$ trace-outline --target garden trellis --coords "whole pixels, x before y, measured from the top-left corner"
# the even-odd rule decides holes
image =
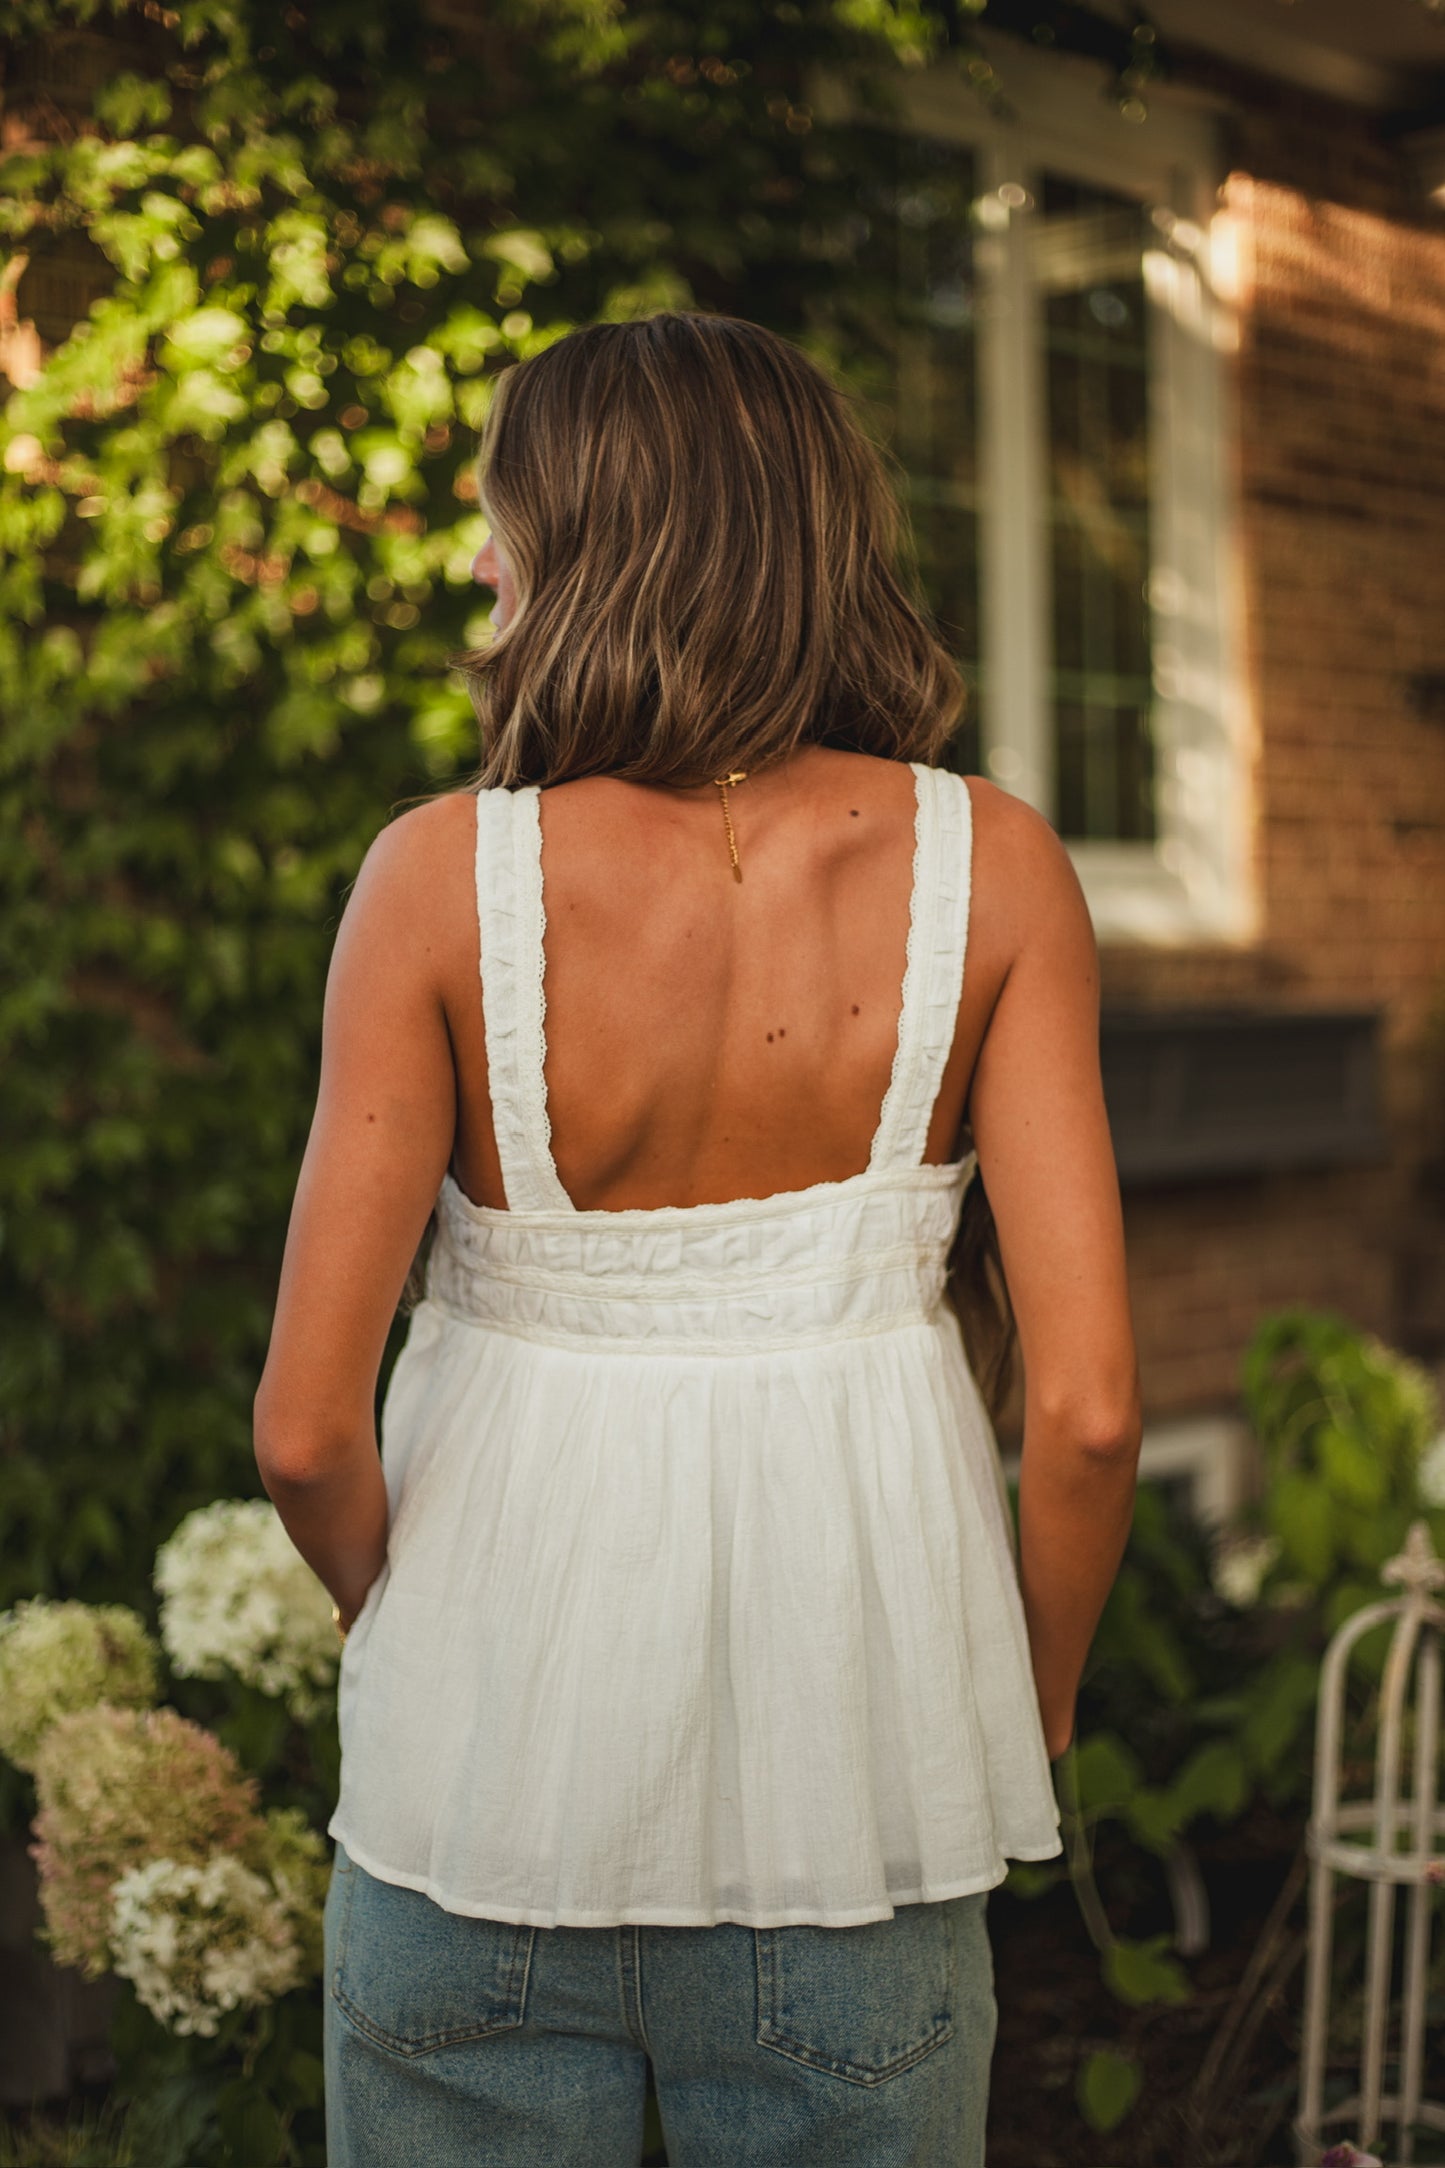
[[[1398,2168],[1412,2168],[1417,2127],[1445,2132],[1445,2104],[1422,2097],[1430,1944],[1435,1887],[1445,1878],[1445,1859],[1436,1856],[1445,1816],[1438,1802],[1442,1607],[1432,1593],[1445,1586],[1445,1562],[1436,1555],[1425,1521],[1414,1521],[1402,1551],[1383,1565],[1382,1580],[1399,1585],[1403,1594],[1359,1608],[1333,1635],[1322,1664],[1317,1725],[1314,1800],[1307,1841],[1311,1860],[1309,1944],[1299,2103],[1295,2135],[1299,2163],[1320,2161],[1324,2124],[1357,2123],[1355,2143],[1370,2152],[1388,2120],[1397,2123]],[[1326,2108],[1323,2094],[1330,2034],[1331,1973],[1337,1876],[1369,1884],[1358,2091]],[[1373,1797],[1341,1799],[1346,1684],[1350,1654],[1368,1632],[1388,1620],[1396,1621],[1380,1676]],[[1397,2090],[1385,2093],[1386,2048],[1391,2024],[1396,1891],[1407,1891]],[[1411,1764],[1409,1795],[1401,1790],[1407,1736]]]

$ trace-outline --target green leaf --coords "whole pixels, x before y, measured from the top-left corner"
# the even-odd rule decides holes
[[[291,2084],[302,2103],[310,2108],[321,2104],[324,2088],[324,2071],[322,2059],[314,2054],[302,2049],[295,2049],[290,2056],[287,2065],[287,2074]]]
[[[1119,1809],[1131,1798],[1141,1782],[1141,1770],[1137,1759],[1122,1741],[1111,1733],[1098,1733],[1086,1737],[1075,1750],[1074,1777],[1080,1809],[1087,1813],[1103,1813]]]
[[[1384,1498],[1387,1482],[1386,1469],[1363,1440],[1336,1426],[1327,1426],[1317,1436],[1317,1447],[1325,1481],[1334,1494],[1345,1503],[1368,1511],[1378,1506]]]
[[[1150,1850],[1160,1854],[1167,1850],[1177,1834],[1184,1811],[1172,1788],[1142,1787],[1128,1800],[1124,1812],[1130,1831]]]
[[[1102,1971],[1105,1983],[1121,2000],[1136,2005],[1160,2002],[1173,2004],[1188,2000],[1192,1991],[1187,1976],[1176,1959],[1166,1953],[1173,1939],[1166,1934],[1139,1941],[1119,1940],[1109,1946],[1103,1958]]]
[[[492,234],[482,245],[485,255],[519,273],[528,281],[542,281],[550,278],[554,271],[553,257],[539,233],[518,229]]]
[[[237,2080],[219,2095],[217,2120],[225,2148],[222,2157],[228,2168],[258,2168],[258,2164],[280,2162],[285,2158],[285,2131],[274,2105],[248,2080]]]
[[[1120,2124],[1136,2102],[1142,2086],[1143,2072],[1138,2059],[1107,2049],[1091,2052],[1081,2064],[1076,2085],[1076,2095],[1081,2112],[1089,2127],[1101,2133],[1112,2131]]]
[[[1015,1861],[1009,1864],[1005,1885],[1010,1893],[1027,1900],[1041,1896],[1058,1884],[1063,1870],[1051,1863],[1035,1863]]]
[[[1181,1823],[1207,1811],[1225,1822],[1239,1814],[1249,1791],[1248,1773],[1244,1757],[1234,1743],[1220,1739],[1201,1745],[1188,1759],[1170,1787]]]
[[[216,363],[247,338],[248,327],[244,319],[232,309],[219,306],[206,306],[191,312],[172,325],[168,333],[168,343],[186,363]]]
[[[1300,1473],[1290,1473],[1280,1477],[1269,1500],[1268,1518],[1287,1558],[1311,1583],[1320,1584],[1328,1578],[1335,1557],[1334,1512],[1330,1495],[1319,1480]]]
[[[145,127],[160,128],[171,116],[170,90],[163,81],[126,72],[101,89],[95,101],[97,116],[119,136],[132,136]]]
[[[1238,1731],[1239,1746],[1256,1773],[1264,1774],[1274,1769],[1291,1747],[1308,1712],[1314,1708],[1318,1689],[1317,1664],[1307,1657],[1291,1653],[1278,1657],[1252,1684],[1250,1709]]]

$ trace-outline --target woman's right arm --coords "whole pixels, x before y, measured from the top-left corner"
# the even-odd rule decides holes
[[[1091,923],[1073,866],[1051,827],[1025,806],[989,789],[976,847],[975,895],[986,897],[1007,962],[975,1068],[968,1111],[1018,1328],[1025,1387],[1024,1434],[1019,1483],[1019,1576],[1047,1750],[1056,1759],[1071,1742],[1079,1677],[1130,1532],[1141,1431],[1136,1357],[1128,1299],[1119,1190],[1100,1077],[1098,961]]]

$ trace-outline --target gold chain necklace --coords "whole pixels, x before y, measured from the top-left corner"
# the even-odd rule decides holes
[[[728,793],[730,787],[746,779],[749,771],[731,771],[725,776],[714,779],[714,785],[719,792],[734,880],[741,884],[742,877],[735,833],[730,808]]]

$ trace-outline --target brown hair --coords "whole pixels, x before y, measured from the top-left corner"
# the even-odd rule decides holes
[[[516,582],[516,614],[489,647],[458,656],[482,725],[482,785],[546,784],[595,773],[686,788],[736,766],[755,769],[813,741],[902,760],[938,761],[963,707],[960,674],[899,569],[899,506],[880,455],[857,423],[848,400],[800,350],[761,326],[733,317],[669,311],[639,321],[583,327],[505,372],[497,382],[480,449],[482,505]]]
[[[754,770],[812,741],[900,760],[939,761],[963,708],[962,678],[919,601],[901,557],[900,507],[883,458],[859,426],[847,397],[798,349],[758,324],[724,316],[668,311],[639,321],[589,326],[571,333],[499,377],[481,443],[482,505],[516,582],[516,614],[488,647],[459,656],[482,728],[481,787],[548,784],[599,772],[679,788],[706,782],[735,766]],[[980,1392],[994,1410],[1007,1390],[1014,1334],[992,1216],[978,1178],[970,1187],[953,1251],[951,1285]]]

